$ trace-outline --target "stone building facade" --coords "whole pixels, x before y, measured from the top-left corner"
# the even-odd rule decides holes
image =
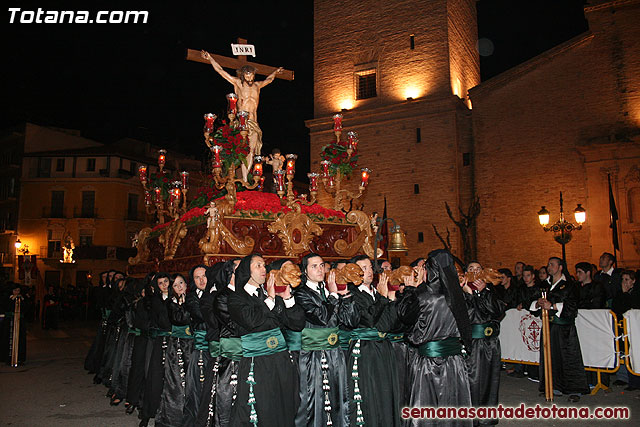
[[[361,165],[374,169],[365,208],[380,211],[384,195],[388,199],[388,213],[406,229],[411,259],[441,245],[434,234],[432,224],[440,230],[450,227],[453,249],[460,255],[460,236],[444,211],[444,203],[465,210],[476,196],[482,206],[475,232],[478,259],[486,265],[511,267],[519,259],[540,267],[550,255],[560,254],[560,246],[538,225],[537,212],[543,204],[551,211],[552,222],[558,218],[559,192],[563,192],[567,216],[571,221],[577,202],[587,209],[587,222],[567,246],[568,264],[586,260],[596,263],[602,251],[612,252],[607,175],[611,176],[613,191],[619,214],[620,266],[640,266],[640,64],[640,2],[636,0],[592,1],[584,8],[590,30],[487,81],[480,83],[478,58],[475,44],[477,39],[475,1],[469,0],[370,2],[372,7],[362,8],[359,2],[315,1],[315,118],[307,122],[311,135],[312,169],[317,169],[318,151],[331,139],[331,115],[343,109],[345,129],[360,132]],[[357,100],[365,72],[376,71],[376,96]]]

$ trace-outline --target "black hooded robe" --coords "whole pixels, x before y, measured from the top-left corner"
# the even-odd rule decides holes
[[[408,407],[471,407],[471,397],[466,365],[460,349],[440,356],[437,351],[428,351],[430,345],[448,342],[460,346],[460,338],[465,342],[471,342],[468,316],[466,312],[456,312],[455,307],[464,307],[464,300],[451,255],[441,250],[432,252],[427,263],[428,280],[415,288],[407,287],[402,298],[396,305],[400,319],[409,327],[406,337],[410,344],[418,348],[418,352],[413,357],[409,368]],[[414,426],[472,426],[472,420],[455,419],[439,420],[407,418],[406,425]]]

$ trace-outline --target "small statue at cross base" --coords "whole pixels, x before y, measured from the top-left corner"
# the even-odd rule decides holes
[[[258,124],[257,115],[257,110],[259,102],[259,95],[262,88],[274,81],[276,75],[285,70],[281,67],[274,71],[262,81],[255,81],[256,70],[253,66],[245,65],[237,71],[238,76],[235,77],[226,72],[210,54],[206,51],[202,49],[201,54],[204,59],[209,61],[216,72],[233,85],[235,93],[238,97],[237,108],[241,111],[245,111],[249,114],[248,119],[248,127],[249,153],[247,157],[247,164],[242,166],[242,174],[245,181],[253,163],[253,157],[260,154],[262,146],[262,132]]]
[[[275,178],[275,172],[282,169],[286,160],[287,159],[283,156],[278,148],[274,148],[271,155],[269,155],[265,161],[265,163],[270,165],[273,169],[274,176]]]

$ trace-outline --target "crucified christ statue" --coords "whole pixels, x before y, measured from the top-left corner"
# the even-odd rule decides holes
[[[276,75],[283,72],[283,67],[278,68],[261,81],[255,81],[256,69],[250,65],[245,65],[240,68],[238,77],[235,77],[226,72],[218,62],[206,51],[202,49],[201,54],[204,59],[209,61],[216,72],[234,86],[235,93],[238,97],[238,101],[237,105],[239,111],[245,111],[249,114],[248,119],[248,126],[249,154],[247,157],[247,164],[242,166],[242,175],[245,182],[253,161],[253,156],[260,154],[262,146],[262,132],[258,124],[257,117],[257,109],[259,102],[259,95],[262,88],[274,81]]]

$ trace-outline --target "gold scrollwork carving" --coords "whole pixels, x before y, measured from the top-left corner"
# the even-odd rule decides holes
[[[309,245],[312,240],[314,235],[319,236],[324,232],[319,225],[314,223],[307,215],[296,212],[288,212],[269,225],[268,230],[272,233],[277,234],[283,243],[286,255],[293,257],[310,250]]]
[[[361,210],[352,210],[346,216],[347,220],[352,223],[356,223],[359,232],[353,242],[349,243],[342,239],[335,241],[334,248],[339,255],[345,257],[351,257],[357,254],[360,249],[362,252],[370,258],[374,258],[374,243],[375,235],[371,226],[371,222],[369,216]],[[383,251],[378,248],[378,257],[382,256]]]
[[[187,228],[184,222],[176,220],[166,227],[164,233],[159,236],[158,240],[164,247],[164,260],[173,259],[180,243],[187,233]]]
[[[136,235],[134,240],[134,244],[137,249],[137,253],[135,257],[130,257],[127,262],[132,265],[138,264],[141,262],[145,262],[149,257],[150,252],[147,246],[147,241],[148,237],[151,232],[151,228],[146,227],[140,230]]]
[[[224,206],[221,208],[212,201],[206,212],[208,216],[207,227],[207,231],[205,235],[199,242],[199,247],[204,254],[215,254],[220,252],[222,241],[227,242],[236,253],[243,255],[247,255],[251,253],[255,244],[254,239],[249,236],[242,238],[237,237],[225,226],[221,220],[220,212],[226,211]]]

